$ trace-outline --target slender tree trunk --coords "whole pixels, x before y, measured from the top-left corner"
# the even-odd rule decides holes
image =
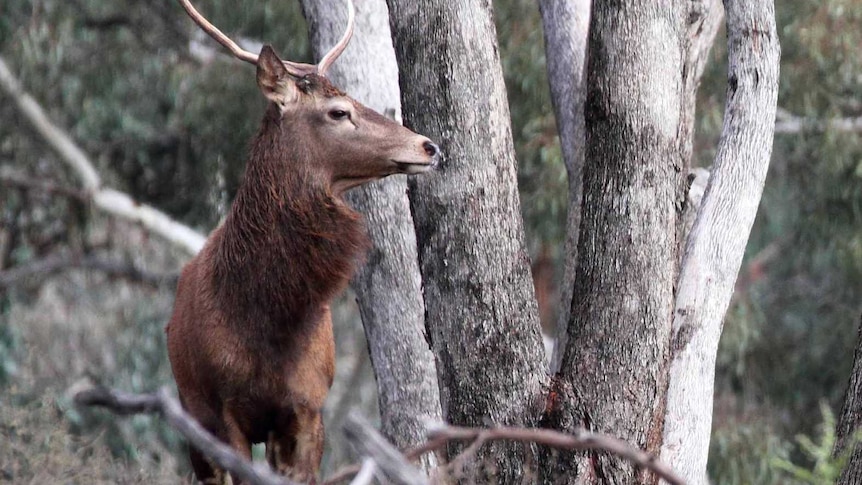
[[[581,222],[582,178],[584,159],[585,131],[584,114],[586,53],[591,1],[587,0],[540,0],[539,5],[543,23],[548,76],[564,161],[567,170],[569,187],[566,230],[564,273],[560,288],[560,303],[559,321],[555,335],[555,344],[550,369],[555,373],[559,368],[567,340],[567,331],[577,257],[578,236]]]
[[[618,437],[648,451],[657,453],[661,444],[668,367],[673,293],[678,256],[676,236],[679,202],[684,197],[682,163],[679,152],[683,91],[682,73],[685,61],[686,4],[675,2],[630,1],[622,3],[594,3],[590,23],[585,114],[586,124],[586,159],[584,167],[582,217],[577,266],[568,331],[569,338],[555,387],[558,401],[553,403],[546,424],[563,429],[581,426]],[[596,453],[563,456],[544,467],[549,479],[585,483],[655,483],[652,476],[615,457]]]
[[[773,1],[769,0],[726,0],[725,5],[727,20],[729,65],[727,98],[723,130],[711,175],[683,256],[674,313],[667,412],[661,457],[694,483],[704,483],[711,425],[715,362],[723,321],[760,200],[772,150],[777,97],[780,50],[775,21]]]
[[[862,483],[862,447],[853,441],[854,435],[862,424],[862,323],[860,323],[858,334],[853,366],[847,390],[845,396],[844,404],[837,427],[837,441],[835,449],[835,455],[845,453],[847,446],[855,447],[850,455],[849,460],[838,481],[838,485],[853,485]]]
[[[426,421],[442,421],[434,358],[425,336],[425,315],[413,222],[407,192],[406,176],[393,176],[349,193],[348,198],[353,206],[364,214],[373,246],[364,265],[357,273],[352,284],[356,293],[378,384],[382,431],[400,448],[417,445],[425,439]],[[328,77],[357,100],[378,111],[401,118],[397,66],[391,41],[387,6],[384,0],[365,0],[357,3],[355,34],[348,48],[330,70]],[[329,0],[302,0],[304,13],[309,22],[312,45],[318,57],[332,46],[343,33],[347,15],[346,4]],[[426,455],[425,468],[433,467],[436,461],[433,455]]]
[[[689,187],[688,196],[682,205],[683,213],[679,221],[677,231],[677,241],[680,248],[679,253],[682,257],[682,251],[695,220],[706,182],[704,177],[708,180],[708,170],[700,168],[696,170],[692,170],[692,161],[697,93],[708,58],[723,18],[723,8],[720,0],[696,0],[689,3],[687,31],[686,62],[683,73],[683,106],[680,125],[680,155],[684,173],[689,174]]]
[[[515,164],[507,100],[499,58],[491,3],[487,0],[388,0],[396,53],[401,70],[402,99],[406,124],[440,142],[445,157],[435,174],[412,180],[410,193],[417,233],[420,265],[425,285],[426,323],[437,360],[441,399],[446,419],[454,424],[485,426],[493,424],[534,425],[543,405],[545,373],[536,304],[520,216]],[[535,465],[534,452],[530,446],[502,442],[485,445],[479,453],[479,460],[499,483],[518,483],[529,478],[526,470]]]

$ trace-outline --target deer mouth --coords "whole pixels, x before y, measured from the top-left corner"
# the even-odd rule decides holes
[[[399,173],[410,174],[408,175],[424,173],[430,171],[436,167],[439,160],[435,157],[431,162],[423,162],[419,163],[415,162],[411,162],[393,161],[398,169]]]

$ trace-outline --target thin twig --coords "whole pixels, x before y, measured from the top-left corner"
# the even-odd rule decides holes
[[[254,485],[299,485],[292,481],[277,475],[266,464],[260,463],[255,464],[242,457],[207,431],[182,409],[179,403],[163,388],[156,393],[136,395],[101,387],[93,387],[74,393],[75,404],[89,406],[100,406],[120,415],[147,413],[161,415],[200,452],[212,460],[221,468],[228,471],[245,482]]]
[[[6,270],[0,270],[0,289],[10,287],[23,280],[34,277],[45,277],[67,269],[84,269],[98,271],[112,277],[118,277],[155,287],[167,284],[174,285],[178,279],[178,275],[174,273],[164,274],[153,273],[139,268],[131,263],[108,260],[95,255],[68,255],[58,254],[42,258],[24,265],[16,266]]]
[[[428,483],[428,477],[409,463],[406,457],[368,423],[362,416],[355,412],[348,413],[344,426],[344,437],[357,452],[360,456],[373,458],[379,470],[379,475],[385,483],[413,485],[419,485]]]
[[[481,447],[487,440],[487,435],[484,433],[480,433],[472,443],[456,456],[444,467],[448,469],[448,475],[457,477],[463,475],[465,465],[470,459],[476,455]]]
[[[375,462],[372,458],[368,457],[363,460],[361,467],[355,477],[351,482],[350,485],[366,485],[370,484],[376,475],[377,467]]]
[[[841,133],[858,133],[862,132],[862,117],[855,117],[819,119],[799,116],[779,108],[777,112],[775,127],[775,134],[797,134],[806,131],[816,132],[833,131]]]
[[[0,173],[0,182],[3,186],[29,190],[34,190],[54,195],[59,195],[81,202],[85,202],[89,201],[86,192],[62,186],[49,182],[35,180],[13,173]]]
[[[424,454],[441,448],[451,441],[474,441],[472,445],[456,457],[453,461],[463,461],[469,458],[468,452],[475,454],[481,444],[489,441],[506,440],[537,444],[565,450],[601,450],[626,459],[639,466],[650,470],[672,485],[685,485],[685,481],[669,467],[655,457],[632,446],[622,440],[605,435],[582,430],[569,434],[553,430],[509,427],[485,428],[468,428],[443,425],[428,432],[428,442],[403,452],[408,459],[413,460]],[[344,467],[324,481],[323,485],[333,485],[345,480],[359,471],[359,466]]]
[[[579,450],[601,450],[626,459],[639,466],[650,470],[672,485],[684,485],[685,481],[666,465],[653,456],[636,448],[622,440],[605,435],[582,430],[569,434],[552,430],[504,427],[486,429],[445,426],[429,432],[430,439],[444,439],[450,441],[473,440],[483,436],[484,441],[507,440],[522,442],[534,443],[560,449]]]

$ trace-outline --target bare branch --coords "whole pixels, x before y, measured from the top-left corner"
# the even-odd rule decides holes
[[[118,277],[155,287],[163,285],[175,285],[179,275],[174,273],[164,274],[153,273],[142,269],[129,262],[113,261],[95,255],[57,254],[40,259],[24,265],[16,266],[7,270],[0,270],[0,289],[8,288],[25,279],[35,277],[46,277],[67,269],[85,269],[98,271],[112,277]]]
[[[93,201],[96,206],[109,213],[131,221],[139,223],[146,228],[187,251],[193,255],[200,251],[206,241],[206,237],[189,227],[173,219],[164,213],[151,206],[137,202],[125,193],[108,188],[104,188],[93,194]]]
[[[139,414],[144,413],[161,415],[198,450],[212,460],[220,467],[232,473],[244,481],[253,485],[294,485],[297,483],[277,475],[264,463],[254,464],[240,456],[229,447],[218,440],[186,413],[182,409],[179,403],[163,388],[156,393],[136,395],[101,387],[92,387],[74,393],[74,401],[77,405],[90,406],[99,406],[121,415]]]
[[[450,466],[457,465],[475,455],[482,444],[490,441],[505,440],[537,444],[565,450],[594,450],[603,451],[624,458],[637,465],[653,472],[659,477],[672,485],[683,485],[687,483],[667,465],[660,461],[656,457],[636,448],[622,440],[605,435],[591,432],[582,429],[572,434],[546,429],[508,427],[484,428],[470,428],[441,425],[428,432],[428,442],[403,453],[406,458],[414,460],[422,455],[439,449],[453,441],[472,441],[471,445],[455,458]],[[324,485],[332,485],[345,480],[359,471],[360,467],[355,465],[343,469],[324,481]]]
[[[19,82],[8,68],[2,56],[0,56],[0,86],[13,100],[18,108],[26,117],[37,131],[43,138],[79,176],[85,189],[89,191],[96,191],[101,184],[101,179],[83,151],[61,130],[56,127],[48,118],[38,103],[28,94],[24,91]]]
[[[841,133],[862,133],[862,117],[834,118],[823,120],[799,116],[779,108],[777,112],[775,127],[775,134],[795,134],[807,131],[816,132],[833,131]]]
[[[204,236],[187,226],[176,221],[162,212],[150,206],[138,203],[125,193],[103,187],[99,176],[94,166],[86,155],[67,134],[51,122],[41,107],[23,88],[8,68],[2,56],[0,56],[0,88],[10,96],[20,111],[49,145],[73,170],[84,186],[84,193],[89,194],[95,206],[104,211],[138,223],[184,249],[191,254],[196,254],[203,246],[206,240]]]
[[[350,485],[367,485],[371,483],[374,478],[377,471],[377,466],[373,459],[369,458],[365,458],[362,463],[361,467],[353,480],[352,480]]]
[[[499,440],[508,440],[542,445],[560,449],[575,450],[600,450],[626,459],[639,466],[650,470],[672,485],[682,485],[686,482],[666,465],[653,456],[619,439],[604,435],[583,430],[570,434],[562,433],[554,430],[505,427],[485,429],[444,426],[429,432],[429,440],[442,446],[450,441],[466,441],[477,440],[483,442]]]
[[[89,198],[86,192],[62,186],[49,182],[33,180],[33,179],[4,171],[0,171],[0,185],[27,190],[34,190],[54,195],[58,195],[82,202],[88,202]]]
[[[348,414],[344,427],[345,439],[356,449],[358,454],[374,459],[378,469],[379,477],[383,483],[413,485],[428,484],[428,478],[421,472],[410,464],[408,460],[360,415],[355,411]]]

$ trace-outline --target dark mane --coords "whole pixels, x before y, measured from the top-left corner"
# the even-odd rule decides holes
[[[360,216],[331,194],[303,169],[309,162],[307,149],[297,144],[294,137],[279,135],[280,130],[291,128],[271,125],[284,123],[275,110],[269,110],[260,131],[253,143],[242,184],[214,247],[212,277],[216,300],[223,311],[237,317],[230,319],[243,325],[266,326],[283,332],[300,323],[344,288],[352,273],[357,259],[367,245],[367,241]],[[267,334],[266,329],[260,328],[255,334]]]

